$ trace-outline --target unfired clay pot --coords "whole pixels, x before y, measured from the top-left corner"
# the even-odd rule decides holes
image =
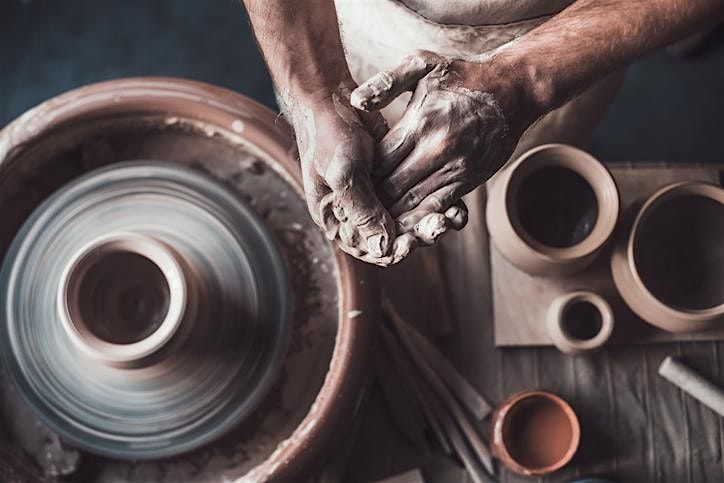
[[[614,180],[604,166],[589,154],[571,146],[559,144],[548,144],[531,149],[501,171],[492,182],[486,210],[487,225],[491,237],[497,248],[509,261],[530,274],[552,276],[570,274],[588,265],[611,236],[619,214],[619,196]]]
[[[124,462],[93,458],[99,474],[152,474],[159,483],[176,481],[189,470],[198,481],[300,481],[300,475],[324,461],[330,443],[345,433],[365,381],[367,356],[377,320],[377,287],[372,269],[333,247],[314,226],[305,207],[300,170],[293,154],[293,136],[287,124],[270,110],[234,92],[198,82],[167,78],[133,78],[100,83],[62,94],[25,113],[0,132],[0,204],[3,208],[3,220],[0,226],[0,253],[4,256],[16,232],[32,211],[55,191],[89,171],[123,161],[143,159],[158,160],[196,170],[225,184],[254,209],[274,238],[286,266],[292,296],[291,341],[277,381],[252,415],[219,441],[182,457],[163,460],[157,468],[152,461],[133,463],[133,469]],[[151,336],[140,338],[149,346],[128,345],[115,352],[101,348],[76,314],[67,330],[76,335],[76,342],[95,357],[121,363],[151,354],[177,327],[176,311],[184,311],[183,290],[179,289],[166,301],[172,309]],[[147,238],[99,240],[101,250],[108,250],[119,243],[153,261],[167,283],[182,287],[186,276],[169,248]],[[59,303],[71,312],[81,310],[73,295],[75,275],[84,271],[86,251],[79,249],[66,278],[67,288],[59,293]],[[40,424],[28,426],[14,415],[10,390],[0,415],[10,432],[45,431],[37,440],[42,441],[48,430]],[[95,481],[93,469],[85,468],[84,481]],[[9,381],[0,372],[0,391]],[[42,447],[34,458],[45,458]],[[0,466],[14,463],[2,460]]]
[[[724,324],[724,189],[710,184],[694,182],[683,182],[664,187],[647,199],[635,214],[629,230],[623,231],[618,238],[611,260],[613,278],[620,294],[633,311],[644,320],[662,329],[674,332],[693,332]]]
[[[549,336],[558,349],[565,353],[574,354],[595,350],[607,342],[613,330],[614,320],[612,309],[606,300],[598,294],[590,291],[576,291],[558,297],[552,302],[547,315],[547,327]]]
[[[554,472],[569,463],[577,451],[580,440],[580,426],[576,414],[567,402],[554,394],[544,391],[533,390],[518,393],[511,396],[494,412],[492,419],[492,433],[491,442],[493,454],[510,470],[518,474],[529,476],[543,475]]]

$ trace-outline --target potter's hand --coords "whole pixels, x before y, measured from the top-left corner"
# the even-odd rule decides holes
[[[534,118],[515,115],[504,108],[518,105],[513,92],[499,81],[487,79],[486,64],[448,59],[426,51],[421,51],[408,56],[394,70],[378,73],[352,92],[351,101],[355,107],[369,111],[381,109],[404,91],[413,90],[413,95],[401,119],[379,143],[375,173],[378,195],[398,224],[398,231],[414,233],[419,239],[431,244],[445,230],[440,213],[444,213],[466,194],[485,181],[507,161],[522,133]]]
[[[338,246],[348,253],[367,262],[387,265],[394,254],[396,240],[394,224],[388,212],[379,201],[375,193],[370,177],[372,166],[375,140],[379,140],[387,130],[384,120],[379,113],[366,113],[355,110],[349,103],[350,90],[342,86],[327,99],[310,102],[282,99],[286,112],[290,114],[297,138],[307,204],[311,215],[316,224],[322,228],[329,239],[338,241]]]

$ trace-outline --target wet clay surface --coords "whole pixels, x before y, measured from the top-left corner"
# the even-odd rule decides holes
[[[173,161],[211,175],[233,189],[253,207],[270,229],[287,265],[293,297],[292,332],[290,347],[279,379],[258,409],[234,430],[205,448],[180,457],[151,462],[123,462],[82,453],[76,465],[72,450],[52,451],[44,441],[57,442],[57,437],[36,421],[1,373],[3,402],[2,415],[15,439],[34,455],[51,455],[44,468],[49,475],[69,474],[60,481],[75,482],[212,482],[238,478],[268,457],[297,427],[309,410],[325,378],[335,341],[338,317],[337,268],[329,245],[310,220],[304,203],[299,195],[273,167],[273,161],[267,159],[253,147],[229,141],[219,133],[175,117],[140,117],[98,120],[88,127],[52,133],[0,168],[0,206],[12,206],[13,210],[5,210],[3,223],[0,227],[0,253],[5,253],[17,229],[36,206],[57,188],[89,170],[115,162],[138,159]],[[26,429],[38,427],[32,434]]]
[[[540,397],[532,397],[520,401],[508,414],[509,421],[503,431],[504,442],[512,458],[524,467],[532,469],[544,468],[555,464],[565,456],[570,447],[573,436],[573,432],[570,421],[559,405],[550,400]]]
[[[688,195],[663,201],[640,226],[640,232],[634,250],[634,256],[641,279],[654,296],[669,306],[696,310],[710,308],[724,303],[724,284],[722,280],[724,267],[724,205],[714,200],[702,196]]]
[[[117,251],[108,254],[101,259],[96,259],[85,272],[79,284],[78,294],[89,294],[84,297],[77,297],[79,304],[79,314],[96,337],[111,343],[126,344],[136,342],[150,335],[161,323],[168,309],[169,303],[169,288],[163,273],[155,264],[145,257],[136,253]]]
[[[547,246],[561,248],[573,246],[585,239],[592,231],[598,215],[598,208],[595,195],[587,181],[581,176],[570,169],[556,166],[548,166],[535,171],[525,178],[519,187],[516,201],[521,225],[532,238]]]

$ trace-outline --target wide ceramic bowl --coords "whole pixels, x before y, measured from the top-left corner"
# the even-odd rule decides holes
[[[0,227],[0,253],[4,257],[16,233],[33,211],[57,190],[92,170],[131,160],[157,160],[203,174],[225,185],[257,213],[277,246],[288,275],[291,293],[290,342],[277,379],[257,408],[228,433],[205,446],[179,457],[133,463],[93,456],[83,463],[84,479],[91,481],[137,472],[154,475],[154,482],[178,481],[179,476],[207,481],[297,481],[327,457],[326,448],[341,434],[352,415],[365,380],[367,355],[377,314],[377,296],[372,269],[335,249],[308,217],[290,129],[275,113],[239,94],[199,82],[167,78],[133,78],[100,83],[67,92],[25,113],[0,132],[0,205],[3,209],[3,221]],[[17,465],[11,460],[26,447],[16,436],[35,430],[15,415],[26,413],[27,400],[16,399],[7,374],[0,373],[0,390],[6,397],[0,413],[0,424],[9,428],[11,450],[1,448],[0,467],[23,467],[28,459],[18,456]],[[173,280],[175,263],[156,264],[169,269]],[[138,246],[148,240],[120,240]],[[158,246],[148,245],[155,254]]]
[[[611,265],[614,282],[624,300],[637,315],[652,325],[671,332],[693,332],[721,326],[724,322],[724,189],[710,184],[697,182],[682,182],[663,187],[638,206],[633,219],[619,237],[613,251]]]

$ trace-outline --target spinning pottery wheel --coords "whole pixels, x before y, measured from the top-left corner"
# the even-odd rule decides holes
[[[200,83],[169,79],[131,79],[98,84],[64,94],[25,114],[0,133],[0,203],[5,215],[0,231],[0,251],[5,258],[1,280],[3,308],[0,348],[6,366],[0,374],[0,457],[5,447],[37,457],[45,448],[35,445],[34,430],[59,435],[70,451],[81,451],[80,464],[64,477],[68,481],[286,481],[322,462],[323,451],[352,415],[362,383],[375,309],[370,269],[335,250],[313,225],[301,196],[301,184],[287,127],[271,112],[238,95]]]
[[[80,178],[48,199],[23,226],[7,256],[0,284],[3,289],[0,305],[5,308],[1,333],[2,354],[16,384],[46,423],[78,446],[114,457],[153,458],[182,452],[200,446],[226,430],[253,409],[273,380],[286,348],[288,299],[284,266],[262,222],[227,189],[207,177],[168,164],[139,163],[113,165]]]

